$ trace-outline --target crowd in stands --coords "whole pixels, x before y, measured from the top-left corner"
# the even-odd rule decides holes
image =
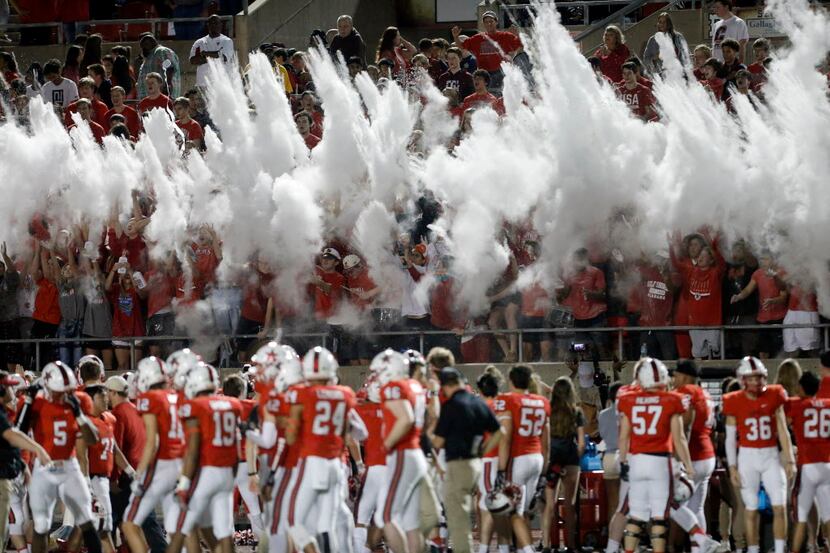
[[[418,217],[394,245],[407,285],[397,302],[380,301],[385,283],[373,281],[361,253],[344,236],[330,236],[308,281],[306,310],[289,307],[273,293],[274,270],[256,256],[244,267],[234,267],[231,281],[216,279],[222,259],[222,238],[209,226],[194,227],[186,258],[150,259],[143,232],[154,215],[155,199],[146,191],[136,191],[128,225],[112,219],[102,234],[84,227],[60,228],[44,214],[30,222],[31,246],[24,251],[4,252],[0,288],[1,338],[61,338],[60,357],[72,364],[82,352],[100,354],[108,368],[130,365],[130,337],[183,335],[189,330],[176,325],[176,315],[200,300],[222,297],[223,313],[214,310],[216,332],[264,337],[275,331],[327,333],[342,363],[367,363],[382,347],[447,347],[466,362],[519,359],[548,361],[567,355],[571,342],[588,342],[595,357],[609,358],[616,349],[615,334],[588,331],[600,327],[643,326],[657,329],[624,335],[623,354],[631,359],[645,353],[662,359],[727,357],[811,354],[821,346],[819,328],[729,332],[721,339],[719,325],[817,324],[821,321],[815,287],[790,275],[771,253],[740,240],[727,244],[715,228],[671,239],[666,253],[624,259],[610,238],[590,237],[563,265],[559,277],[518,287],[523,272],[532,271],[540,250],[540,235],[529,224],[503,223],[502,239],[511,252],[509,266],[489,290],[490,311],[472,316],[454,301],[457,289],[446,245],[428,230],[444,208],[433,196],[413,197]],[[203,98],[207,59],[215,58],[232,67],[234,48],[217,15],[207,19],[207,34],[194,42],[189,60],[182,60],[149,32],[140,37],[140,64],[131,63],[132,51],[118,44],[104,53],[100,36],[78,36],[63,62],[55,59],[20,70],[11,51],[0,52],[5,120],[28,126],[28,104],[38,98],[52,104],[69,129],[87,123],[99,143],[107,133],[134,142],[142,133],[142,116],[153,109],[166,109],[177,122],[184,155],[196,155],[205,148],[204,130],[213,126]],[[457,26],[451,30],[453,43],[441,38],[408,42],[394,26],[386,29],[373,53],[348,16],[339,17],[336,30],[313,32],[308,45],[321,44],[346,62],[351,78],[365,70],[381,89],[397,81],[418,101],[417,83],[427,78],[442,90],[459,125],[456,144],[468,130],[471,113],[488,105],[501,115],[502,63],[531,67],[520,37],[514,30],[498,30],[496,13],[486,12],[483,31],[468,37]],[[667,34],[679,60],[693,63],[693,76],[719,101],[728,102],[730,95],[745,94],[761,102],[771,46],[764,38],[753,42],[755,63],[744,66],[748,37],[745,23],[732,14],[729,0],[718,0],[713,4],[722,21],[716,23],[713,44],[690,49],[666,12],[658,18],[658,32]],[[599,80],[609,82],[637,116],[653,122],[660,118],[649,79],[664,70],[655,38],[648,43],[642,61],[627,48],[620,28],[608,26],[602,47],[589,59]],[[325,114],[317,99],[305,52],[279,44],[263,44],[258,49],[270,58],[291,102],[298,131],[311,150],[321,141]],[[1,347],[6,364],[31,363],[32,348],[8,345]],[[227,346],[226,356],[244,362],[255,340],[247,337]],[[135,354],[166,354],[174,344],[148,341],[135,344]],[[186,62],[196,66],[197,86],[182,92],[182,67]],[[361,325],[342,324],[341,306],[360,314]],[[669,325],[716,327],[688,332],[659,331]],[[435,279],[427,299],[415,291],[423,278]],[[571,330],[557,335],[537,331],[554,326]],[[417,331],[445,331],[419,342]],[[385,331],[407,331],[407,336],[380,336]]]

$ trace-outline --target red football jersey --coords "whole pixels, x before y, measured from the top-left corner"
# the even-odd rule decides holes
[[[90,476],[104,476],[108,477],[112,474],[114,467],[114,453],[115,439],[114,435],[116,420],[112,413],[105,411],[98,417],[90,417],[89,420],[94,424],[98,434],[98,443],[89,446],[87,454]]]
[[[246,399],[241,399],[240,402],[242,410],[240,416],[240,421],[247,421],[255,408],[258,408],[257,401]],[[240,458],[244,459],[246,444],[246,439],[245,435],[241,433],[240,436]]]
[[[235,467],[238,460],[237,447],[238,443],[237,438],[238,431],[237,427],[242,409],[241,405],[237,399],[218,395],[198,396],[186,402],[179,408],[179,414],[182,420],[197,419],[201,438],[199,464],[203,466],[230,467]]]
[[[786,403],[787,397],[785,390],[780,385],[769,385],[755,399],[751,399],[744,390],[728,393],[723,398],[723,415],[735,417],[737,423],[738,443],[740,447],[759,448],[777,447],[777,428],[775,418],[775,413],[777,409]]]
[[[79,427],[70,407],[65,403],[56,403],[38,395],[32,404],[32,429],[34,440],[44,448],[53,460],[67,460],[75,456],[75,443],[79,433]]]
[[[137,410],[141,415],[150,414],[156,417],[158,440],[158,449],[156,458],[160,460],[167,460],[181,458],[184,452],[184,438],[183,425],[179,418],[177,407],[180,399],[179,395],[171,390],[151,390],[140,395],[137,401]]]
[[[290,415],[290,411],[291,405],[298,404],[301,389],[306,387],[303,383],[289,387],[276,406],[277,410],[274,414],[287,419]],[[292,445],[285,444],[283,452],[280,461],[280,466],[287,468],[285,469],[293,468],[298,464],[300,447],[300,443],[298,442]]]
[[[798,449],[797,461],[798,465],[814,463],[830,463],[830,398],[813,398],[790,398],[785,405],[786,414],[791,420],[791,426]]]
[[[512,392],[498,395],[494,402],[494,410],[499,417],[509,414],[512,421],[511,457],[537,453],[542,453],[541,438],[545,424],[549,417],[551,410],[549,401],[540,395],[515,393]]]
[[[80,405],[82,413],[87,416],[91,416],[92,412],[94,408],[92,399],[90,395],[86,392],[84,386],[80,386],[75,393]]]
[[[631,427],[629,453],[633,454],[646,453],[671,453],[673,449],[671,430],[671,420],[673,415],[685,413],[682,395],[673,392],[640,390],[636,392],[629,393],[618,399],[618,410],[628,418]]]
[[[383,410],[380,404],[368,402],[358,404],[356,408],[359,415],[366,425],[368,432],[368,436],[364,444],[364,456],[363,461],[366,466],[386,465],[386,457],[383,442]]]
[[[688,441],[692,462],[711,458],[715,456],[715,450],[710,437],[715,424],[714,411],[714,403],[708,393],[699,386],[695,385],[684,385],[674,391],[683,396],[685,406],[691,407],[694,412],[694,417]]]
[[[355,407],[356,401],[354,393],[351,389],[344,386],[330,385],[314,385],[299,389],[297,404],[303,405],[300,433],[298,440],[300,447],[299,456],[303,458],[311,456],[329,459],[335,459],[341,457],[345,444],[344,436],[348,419],[349,411]]]
[[[484,453],[483,458],[493,458],[498,457],[499,447],[497,445],[490,450]],[[489,408],[495,413],[495,406],[496,398],[489,398],[485,400]],[[490,433],[485,433],[482,438],[482,443],[487,441],[490,437]]]
[[[387,383],[381,390],[381,398],[384,405],[387,401],[406,400],[412,405],[415,422],[412,428],[397,442],[392,451],[397,451],[420,448],[420,438],[424,422],[426,407],[426,392],[420,383],[412,379],[406,379]],[[383,414],[384,422],[383,426],[384,430],[383,437],[386,438],[396,422],[396,418],[390,410],[383,408]]]

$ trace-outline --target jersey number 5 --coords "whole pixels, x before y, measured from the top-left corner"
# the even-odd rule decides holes
[[[631,419],[633,433],[637,435],[656,435],[658,422],[662,413],[662,406],[658,405],[650,405],[646,406],[639,405],[631,407],[632,421]]]
[[[518,434],[523,437],[540,436],[545,422],[546,415],[544,409],[523,408],[520,412],[520,420]]]
[[[334,408],[330,402],[321,401],[316,403],[315,412],[316,412],[312,427],[312,434],[320,436],[340,436],[343,434],[346,404],[342,402],[338,402]]]
[[[63,446],[67,445],[67,440],[68,438],[66,430],[68,422],[64,420],[59,420],[53,422],[54,445],[59,446]]]

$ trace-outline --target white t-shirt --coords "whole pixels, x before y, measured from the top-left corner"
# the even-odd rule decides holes
[[[722,62],[724,60],[721,48],[722,41],[729,38],[740,41],[749,39],[748,29],[745,21],[734,15],[727,19],[718,21],[714,24],[712,33],[713,39],[712,45],[713,57]]]
[[[197,52],[214,51],[218,51],[219,55],[218,60],[229,67],[235,57],[234,45],[232,39],[222,34],[214,38],[208,35],[196,40],[191,48],[190,57],[195,56]],[[203,87],[207,86],[207,77],[209,70],[208,64],[202,64],[197,66],[196,79],[197,86]]]
[[[51,81],[47,81],[41,88],[41,94],[44,101],[58,106],[65,107],[75,100],[79,98],[77,86],[71,79],[63,78],[60,84],[56,85]]]

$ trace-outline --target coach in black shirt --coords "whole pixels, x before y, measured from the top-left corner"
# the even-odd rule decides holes
[[[468,391],[462,374],[456,368],[448,367],[441,370],[439,377],[443,396],[449,398],[443,405],[432,440],[435,449],[444,448],[447,465],[447,473],[445,479],[445,508],[449,533],[456,553],[467,553],[472,550],[471,513],[473,502],[472,498],[481,472],[481,454],[497,446],[502,436],[502,429],[493,412],[483,400]],[[484,433],[491,433],[485,441]]]

